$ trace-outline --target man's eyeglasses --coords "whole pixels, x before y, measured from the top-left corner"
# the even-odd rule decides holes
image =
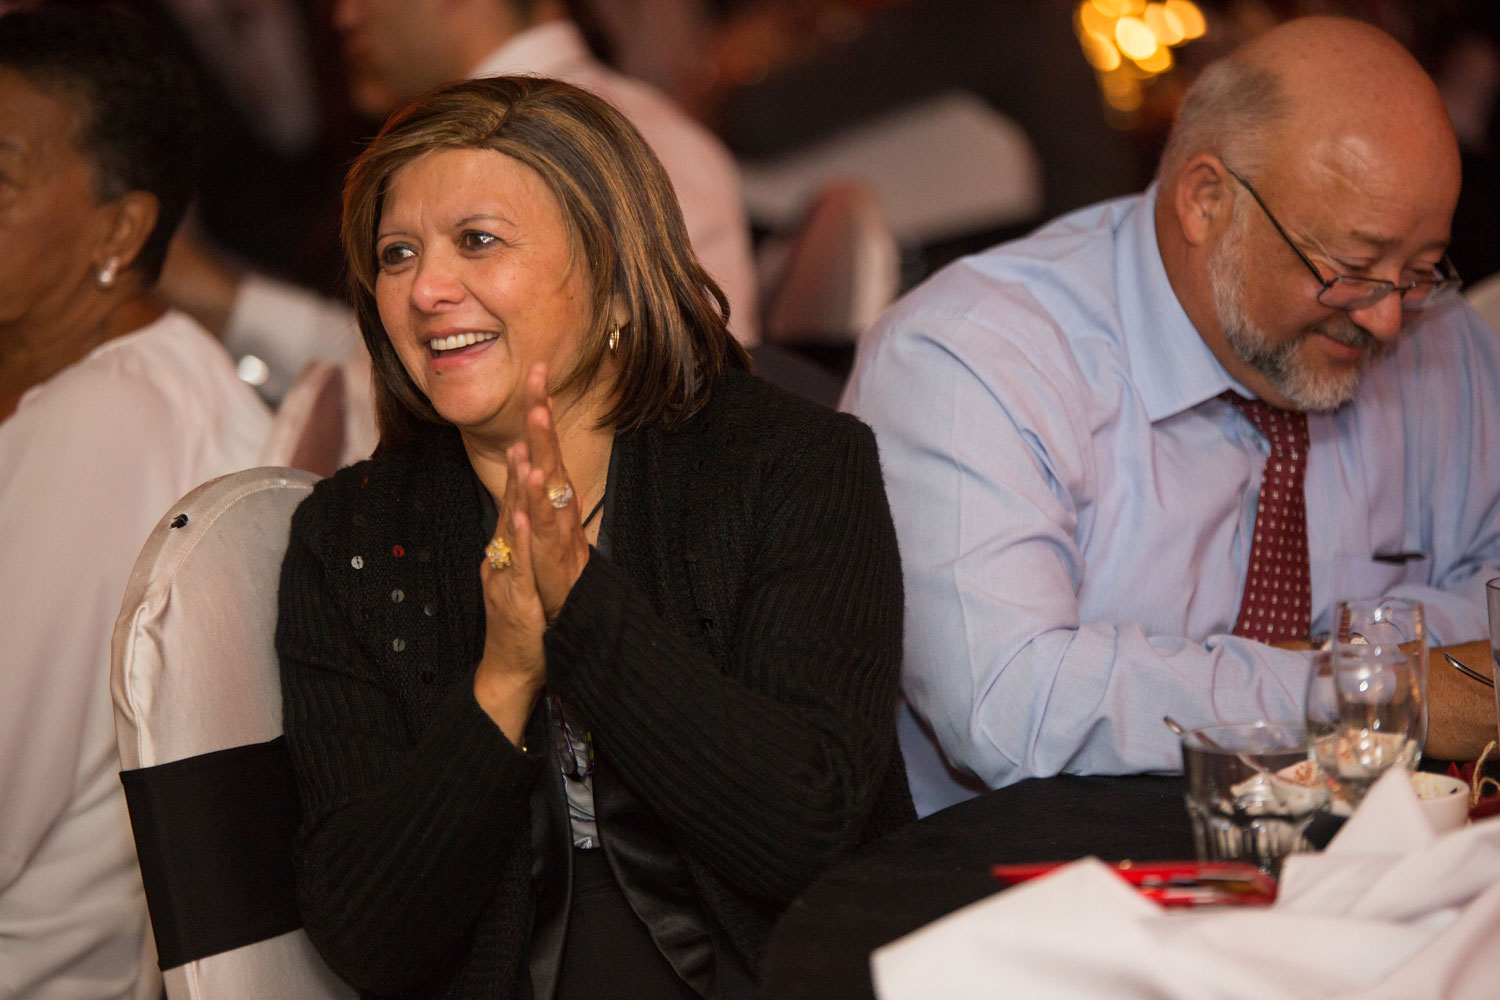
[[[1330,308],[1345,310],[1358,310],[1374,305],[1393,292],[1400,296],[1403,309],[1413,311],[1426,309],[1445,300],[1461,286],[1461,278],[1445,253],[1433,277],[1400,284],[1382,280],[1337,274],[1326,280],[1315,265],[1291,238],[1250,183],[1225,164],[1225,169],[1250,194],[1279,234],[1322,287],[1316,297],[1319,303]]]

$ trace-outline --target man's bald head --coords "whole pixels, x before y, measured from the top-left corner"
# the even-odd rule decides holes
[[[1162,260],[1177,298],[1215,356],[1240,383],[1276,406],[1328,410],[1352,398],[1362,373],[1396,338],[1405,323],[1402,297],[1387,292],[1346,310],[1324,304],[1321,297],[1332,284],[1347,279],[1400,286],[1435,278],[1446,246],[1460,181],[1458,145],[1438,91],[1421,67],[1395,40],[1372,26],[1346,19],[1318,17],[1291,21],[1268,32],[1204,72],[1187,95],[1162,159],[1156,208],[1156,229]]]
[[[1214,153],[1243,173],[1256,174],[1274,162],[1296,167],[1307,161],[1342,156],[1407,160],[1456,185],[1458,166],[1456,139],[1437,88],[1415,59],[1393,38],[1371,25],[1344,18],[1312,17],[1290,21],[1268,31],[1203,72],[1184,100],[1162,159],[1158,178],[1168,180],[1198,153]]]

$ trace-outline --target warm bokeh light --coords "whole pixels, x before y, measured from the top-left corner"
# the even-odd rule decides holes
[[[1104,100],[1112,110],[1127,118],[1143,106],[1146,85],[1156,76],[1171,69],[1175,61],[1171,48],[1202,36],[1208,30],[1203,12],[1189,0],[1083,0],[1075,7],[1074,28],[1085,58],[1096,73]]]
[[[1172,46],[1180,43],[1184,39],[1180,21],[1176,14],[1169,11],[1164,3],[1151,2],[1146,6],[1142,18],[1162,46]]]
[[[1123,71],[1104,75],[1101,79],[1101,85],[1106,101],[1110,107],[1120,112],[1127,113],[1138,110],[1143,102],[1143,90],[1141,81]]]
[[[1190,41],[1201,37],[1207,30],[1206,20],[1200,9],[1190,0],[1166,0],[1165,5],[1166,11],[1177,20],[1184,41]]]
[[[1164,46],[1159,46],[1148,58],[1134,60],[1137,66],[1148,74],[1155,75],[1165,72],[1171,68],[1173,61],[1170,49]]]
[[[1120,19],[1115,25],[1115,39],[1122,53],[1137,61],[1148,59],[1158,49],[1158,43],[1155,35],[1144,21],[1134,16],[1127,16]]]
[[[1104,14],[1094,2],[1083,2],[1076,11],[1075,26],[1082,42],[1085,36],[1096,38],[1113,46],[1115,16]]]
[[[1120,67],[1122,59],[1119,51],[1109,39],[1090,34],[1080,35],[1080,41],[1085,57],[1092,67],[1101,72],[1110,72]]]

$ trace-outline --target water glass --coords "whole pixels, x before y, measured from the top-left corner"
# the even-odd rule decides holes
[[[1391,659],[1409,658],[1418,675],[1424,705],[1427,688],[1429,658],[1424,610],[1421,602],[1400,598],[1357,598],[1338,602],[1333,609],[1333,629],[1328,642],[1333,646],[1350,645],[1371,647],[1371,654]],[[1422,734],[1425,743],[1425,713]]]
[[[1311,848],[1304,836],[1308,823],[1327,804],[1327,791],[1308,761],[1309,745],[1305,727],[1262,722],[1215,725],[1187,731],[1180,737],[1187,784],[1186,804],[1193,824],[1198,859],[1206,861],[1248,861],[1275,877],[1286,854]]]
[[[1346,813],[1359,803],[1372,784],[1393,765],[1413,769],[1420,757],[1425,735],[1426,714],[1420,675],[1414,654],[1400,654],[1391,647],[1377,644],[1333,644],[1315,653],[1307,694],[1306,723],[1312,757],[1332,795],[1335,812]]]

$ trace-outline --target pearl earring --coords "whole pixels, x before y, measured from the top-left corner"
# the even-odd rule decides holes
[[[119,265],[118,257],[112,256],[106,260],[97,273],[96,280],[100,287],[108,289],[114,284],[116,278]]]

